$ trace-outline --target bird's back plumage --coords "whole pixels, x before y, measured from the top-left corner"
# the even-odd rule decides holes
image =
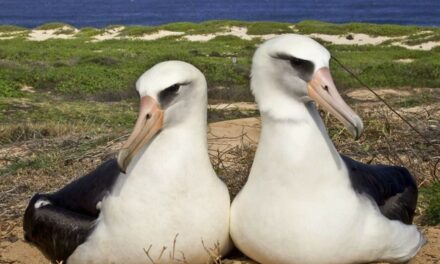
[[[65,186],[65,187],[54,193],[48,194],[37,194],[33,196],[25,212],[23,226],[26,240],[33,243],[52,261],[64,261],[71,255],[78,245],[82,244],[93,230],[94,222],[99,215],[100,210],[98,204],[111,190],[120,172],[116,160],[112,159],[101,164],[97,169]]]
[[[398,220],[406,224],[411,224],[414,216],[417,202],[418,191],[416,183],[414,178],[405,167],[382,165],[371,165],[358,162],[346,156],[342,155],[341,156],[347,167],[352,186],[358,193],[369,196],[378,206],[383,215],[392,220]]]

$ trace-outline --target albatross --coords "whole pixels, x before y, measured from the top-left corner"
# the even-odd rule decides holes
[[[288,34],[271,39],[260,46],[255,53],[252,61],[251,87],[261,114],[262,127],[260,139],[248,180],[231,205],[231,236],[235,245],[245,254],[258,262],[284,264],[365,263],[375,261],[404,262],[415,256],[425,242],[424,237],[412,222],[417,200],[417,187],[415,181],[406,168],[382,165],[366,165],[338,153],[329,137],[315,105],[314,100],[341,121],[356,138],[360,136],[363,126],[361,119],[344,101],[337,91],[329,70],[330,53],[320,44],[308,37],[294,34]]]
[[[182,261],[189,263],[205,263],[212,257],[206,252],[210,248],[221,254],[226,253],[231,245],[229,234],[229,220],[230,198],[226,186],[216,175],[210,162],[207,150],[207,85],[203,74],[196,68],[188,63],[177,61],[167,61],[156,65],[142,75],[135,84],[140,97],[140,111],[133,131],[115,159],[105,162],[93,172],[74,181],[58,191],[50,194],[36,194],[31,200],[25,212],[24,223],[25,238],[34,244],[53,261],[64,261],[68,264],[87,263],[146,263],[151,260],[155,263],[175,263]]]

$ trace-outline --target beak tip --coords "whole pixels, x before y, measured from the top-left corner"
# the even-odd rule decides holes
[[[363,123],[360,117],[356,116],[356,118],[354,118],[353,126],[352,127],[351,132],[355,140],[358,140],[362,134],[363,130]]]
[[[124,165],[128,154],[126,149],[121,149],[118,154],[117,157],[117,163],[119,168],[121,172],[125,174],[126,172],[126,166]]]

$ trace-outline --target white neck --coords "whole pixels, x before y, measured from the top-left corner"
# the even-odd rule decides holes
[[[329,137],[317,110],[313,103],[304,104],[299,102],[293,103],[291,99],[292,108],[296,110],[293,118],[287,119],[274,118],[269,112],[262,112],[262,129],[260,141],[250,175],[248,180],[258,180],[274,182],[278,184],[294,183],[298,188],[302,188],[307,185],[314,185],[325,186],[325,183],[334,183],[335,181],[348,180],[345,167],[339,155]]]
[[[153,138],[149,144],[147,144],[133,160],[127,171],[128,176],[134,175],[137,177],[145,175],[150,177],[154,175],[171,177],[172,176],[180,177],[186,175],[190,177],[203,176],[214,173],[208,155],[206,113],[206,109],[202,115],[188,117],[186,121],[173,125],[165,125],[162,131]]]

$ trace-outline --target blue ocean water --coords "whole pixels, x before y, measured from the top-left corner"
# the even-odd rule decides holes
[[[181,21],[197,22],[216,19],[232,19],[254,21],[274,21],[297,22],[302,20],[311,19],[338,23],[349,22],[364,22],[440,26],[440,0],[419,0],[415,1],[401,0],[290,0],[153,0],[0,0],[0,24],[13,24],[28,27],[33,27],[49,22],[64,22],[79,27],[90,26],[101,27],[113,24],[136,25],[155,25]]]

